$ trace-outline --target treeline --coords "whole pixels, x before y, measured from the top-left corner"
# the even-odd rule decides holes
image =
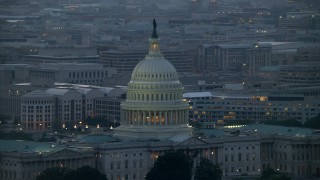
[[[62,167],[57,167],[49,168],[40,173],[40,175],[36,177],[36,180],[107,180],[106,176],[105,175],[100,173],[96,168],[93,168],[89,166],[84,166],[74,170]]]
[[[6,132],[0,131],[0,139],[15,140],[28,140],[32,141],[33,140],[33,136],[30,134],[19,131],[14,131]]]
[[[319,115],[315,117],[307,120],[305,123],[301,123],[301,122],[295,119],[277,120],[269,120],[261,122],[258,123],[261,123],[269,125],[275,125],[293,127],[302,127],[316,129],[320,129],[320,115]],[[227,121],[225,125],[239,125],[240,122],[241,124],[242,125],[247,125],[256,123],[256,121],[249,120],[245,120],[237,121],[239,120],[236,120],[232,121]]]
[[[265,121],[264,124],[274,125],[278,125],[292,127],[303,127],[315,129],[320,129],[320,115],[317,116],[313,118],[309,119],[303,124],[295,119],[289,119],[281,121],[277,120],[275,120]]]

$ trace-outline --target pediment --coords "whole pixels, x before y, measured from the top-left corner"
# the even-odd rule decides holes
[[[59,150],[58,150],[54,152],[47,154],[47,157],[58,157],[67,156],[71,156],[80,155],[81,153],[77,151],[64,148]]]
[[[177,145],[180,146],[199,146],[208,144],[204,141],[194,137],[190,137],[190,138],[184,141]]]

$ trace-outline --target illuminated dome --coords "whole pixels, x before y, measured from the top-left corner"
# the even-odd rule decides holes
[[[150,59],[146,58],[139,63],[137,65],[133,71],[131,78],[131,81],[142,81],[146,82],[151,81],[178,81],[177,73],[175,69],[171,63],[167,60],[162,57],[158,58],[156,58]]]
[[[121,126],[115,129],[115,133],[114,136],[125,139],[166,139],[178,135],[192,136],[192,129],[187,125],[188,119],[187,103],[183,101],[183,85],[179,82],[177,73],[173,65],[161,55],[159,48],[159,39],[156,30],[156,24],[154,20],[154,30],[150,40],[150,46],[148,55],[146,55],[145,59],[138,63],[134,69],[130,81],[128,85],[127,98],[121,105]]]

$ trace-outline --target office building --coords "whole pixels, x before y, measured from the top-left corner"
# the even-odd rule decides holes
[[[220,92],[191,92],[184,95],[185,100],[189,102],[189,119],[192,121],[197,121],[203,124],[204,127],[211,128],[218,124],[222,125],[227,121],[238,121],[241,125],[241,121],[249,120],[253,122],[260,123],[267,120],[278,120],[295,119],[301,122],[303,122],[320,114],[319,101],[313,98],[306,98],[302,95],[265,94],[261,93],[257,94],[243,94]]]

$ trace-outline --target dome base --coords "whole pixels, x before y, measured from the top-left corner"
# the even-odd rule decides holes
[[[129,140],[166,140],[175,136],[179,135],[192,136],[192,131],[193,131],[192,127],[190,127],[186,125],[176,125],[174,126],[120,126],[115,129],[114,130],[114,134],[113,136],[120,139]]]

